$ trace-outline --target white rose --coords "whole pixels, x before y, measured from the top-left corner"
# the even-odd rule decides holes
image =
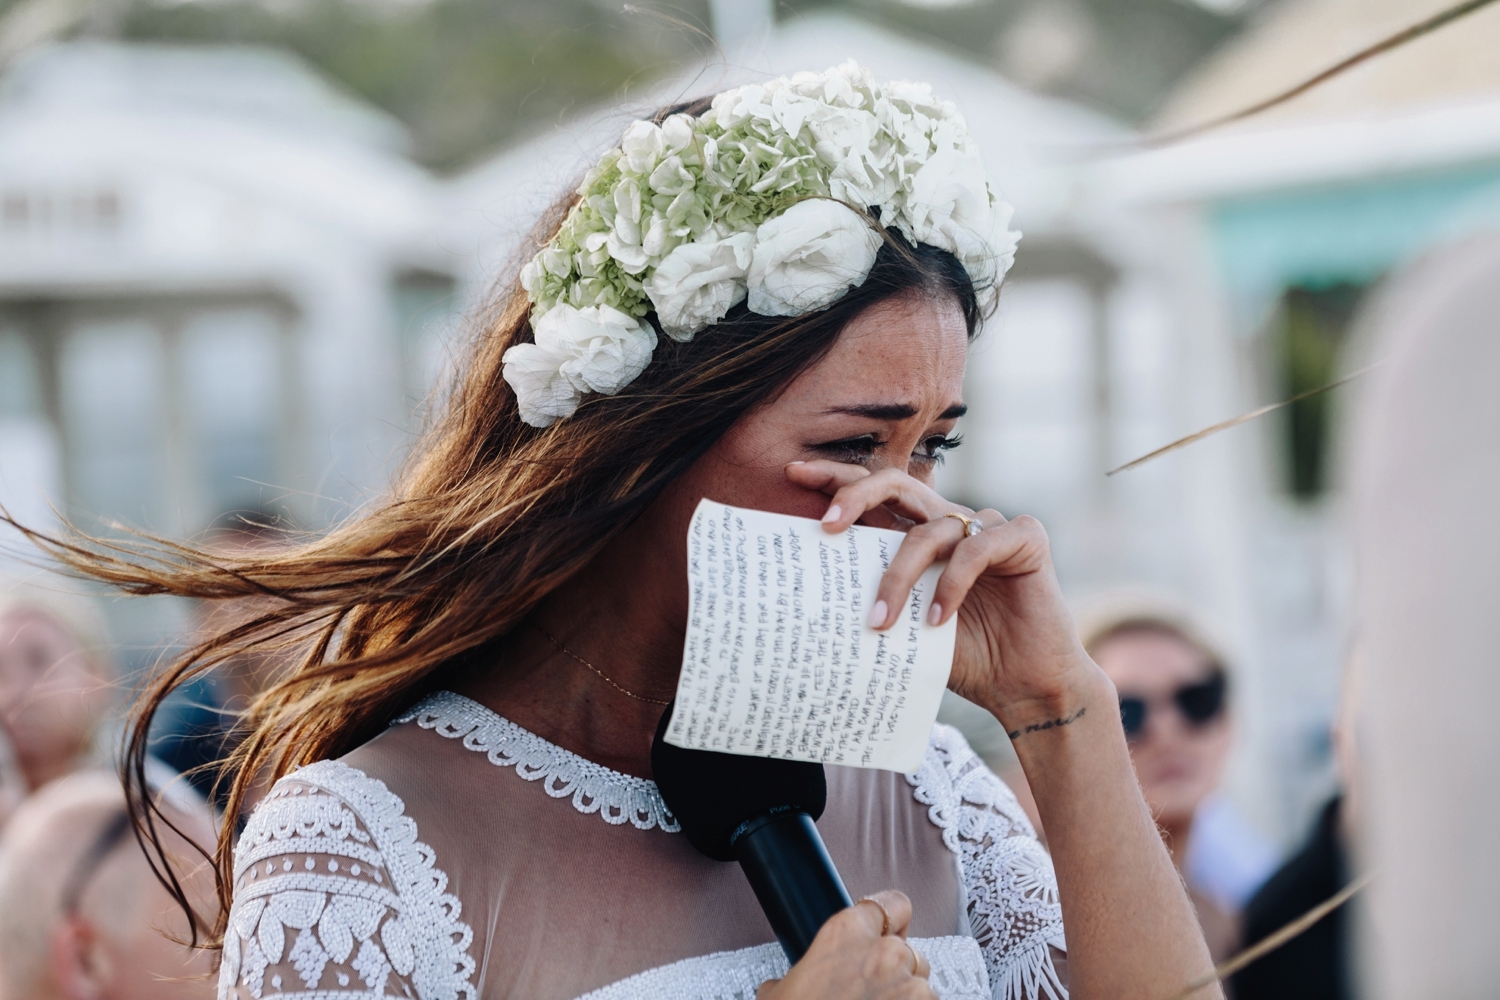
[[[849,288],[863,283],[873,265],[882,240],[866,218],[840,202],[824,199],[811,199],[797,204],[759,226],[748,278],[749,309],[757,314],[773,316],[794,316],[824,308],[844,295]]]
[[[734,306],[745,299],[747,292],[745,278],[751,262],[756,236],[751,233],[739,233],[717,240],[710,238],[678,246],[663,259],[646,285],[646,290],[657,312],[663,331],[674,340],[687,341],[697,332],[717,322]]]
[[[581,309],[561,303],[533,321],[534,343],[514,345],[503,355],[503,377],[516,393],[522,421],[539,429],[572,415],[586,392],[614,394],[634,380],[650,362],[657,338],[650,325],[609,306],[593,306]]]
[[[1005,230],[1009,217],[1009,207],[1002,204],[992,205],[979,155],[975,149],[959,149],[950,147],[938,150],[916,173],[902,214],[912,239],[952,252],[962,260],[972,275],[984,273],[996,267],[1008,253],[1013,253],[1016,235]]]

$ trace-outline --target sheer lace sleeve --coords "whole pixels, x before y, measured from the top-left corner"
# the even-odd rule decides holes
[[[445,891],[447,876],[435,866],[432,849],[417,840],[416,822],[404,815],[404,804],[381,783],[339,762],[325,761],[304,768],[278,782],[250,819],[236,849],[234,896],[224,943],[219,1000],[336,1000],[408,997],[424,1000],[473,1000],[470,927],[460,922],[460,902]]]
[[[1067,952],[1053,864],[1012,792],[981,762],[955,728],[937,725],[923,767],[909,778],[918,801],[928,806],[929,815],[961,862],[970,929],[983,951],[994,1000],[1062,1000],[1068,996],[1056,962]]]

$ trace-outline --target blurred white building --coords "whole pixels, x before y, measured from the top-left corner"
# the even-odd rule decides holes
[[[435,183],[403,156],[405,133],[396,121],[337,92],[291,57],[267,51],[80,43],[38,51],[16,64],[0,86],[0,501],[24,521],[50,527],[50,502],[84,528],[101,528],[101,518],[178,537],[196,535],[230,510],[262,511],[313,526],[328,521],[384,481],[415,397],[425,392],[425,378],[408,364],[425,313],[442,308],[453,286],[448,259],[428,249]],[[118,639],[151,641],[162,623],[133,606],[117,615]]]
[[[1493,6],[1367,63],[1260,116],[1158,149],[1101,159],[1089,179],[1098,217],[1152,233],[1157,267],[1181,327],[1193,330],[1187,342],[1214,346],[1210,368],[1184,354],[1177,359],[1191,378],[1218,379],[1222,388],[1157,443],[1335,379],[1375,361],[1356,335],[1367,291],[1421,255],[1500,222],[1500,10]],[[1241,567],[1249,588],[1246,693],[1256,708],[1246,720],[1246,741],[1270,780],[1261,785],[1267,815],[1276,818],[1283,838],[1299,836],[1311,811],[1333,787],[1329,732],[1352,634],[1347,508],[1336,434],[1349,395],[1336,391],[1154,462],[1158,475],[1214,449],[1237,456]],[[1444,0],[1304,0],[1273,6],[1175,92],[1154,127],[1166,132],[1214,119],[1264,99],[1449,6]]]
[[[513,275],[528,230],[619,134],[632,109],[585,114],[440,185],[404,157],[402,129],[387,117],[335,91],[291,58],[262,51],[78,44],[41,51],[13,68],[0,91],[0,500],[28,522],[46,523],[48,497],[84,526],[100,515],[174,535],[195,535],[228,510],[285,511],[301,524],[322,525],[382,485],[443,356],[447,316],[479,305]],[[1144,156],[1099,157],[1131,136],[1118,124],[1073,104],[1032,94],[962,57],[830,12],[740,26],[731,70],[707,66],[639,96],[636,113],[767,74],[825,67],[853,56],[881,77],[926,80],[963,110],[1025,238],[996,317],[972,351],[964,445],[942,471],[942,488],[957,500],[1039,515],[1049,527],[1065,589],[1077,605],[1121,584],[1159,589],[1193,606],[1230,651],[1244,737],[1232,784],[1236,799],[1267,833],[1289,842],[1328,783],[1326,736],[1342,651],[1346,570],[1328,498],[1292,495],[1274,419],[1232,431],[1113,478],[1104,472],[1175,438],[1284,395],[1273,345],[1286,291],[1318,280],[1367,282],[1423,242],[1394,235],[1445,232],[1486,205],[1496,117],[1483,102],[1435,117],[1409,109],[1314,127],[1289,120]],[[153,643],[169,623],[118,608],[118,638]],[[1264,53],[1217,70],[1224,81],[1270,61]],[[1452,178],[1441,201],[1429,177]]]

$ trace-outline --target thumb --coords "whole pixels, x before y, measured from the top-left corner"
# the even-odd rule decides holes
[[[756,993],[756,1000],[771,1000],[775,993],[777,987],[781,981],[780,979],[770,979],[761,984]]]

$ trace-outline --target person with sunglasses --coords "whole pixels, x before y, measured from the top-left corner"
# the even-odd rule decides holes
[[[1084,647],[1118,690],[1122,721],[1138,780],[1176,867],[1184,872],[1196,816],[1220,784],[1234,736],[1229,711],[1229,676],[1220,658],[1182,615],[1154,609],[1121,607],[1110,613],[1082,617]],[[1219,899],[1187,877],[1189,891],[1215,962],[1229,956],[1238,942],[1237,915]]]

